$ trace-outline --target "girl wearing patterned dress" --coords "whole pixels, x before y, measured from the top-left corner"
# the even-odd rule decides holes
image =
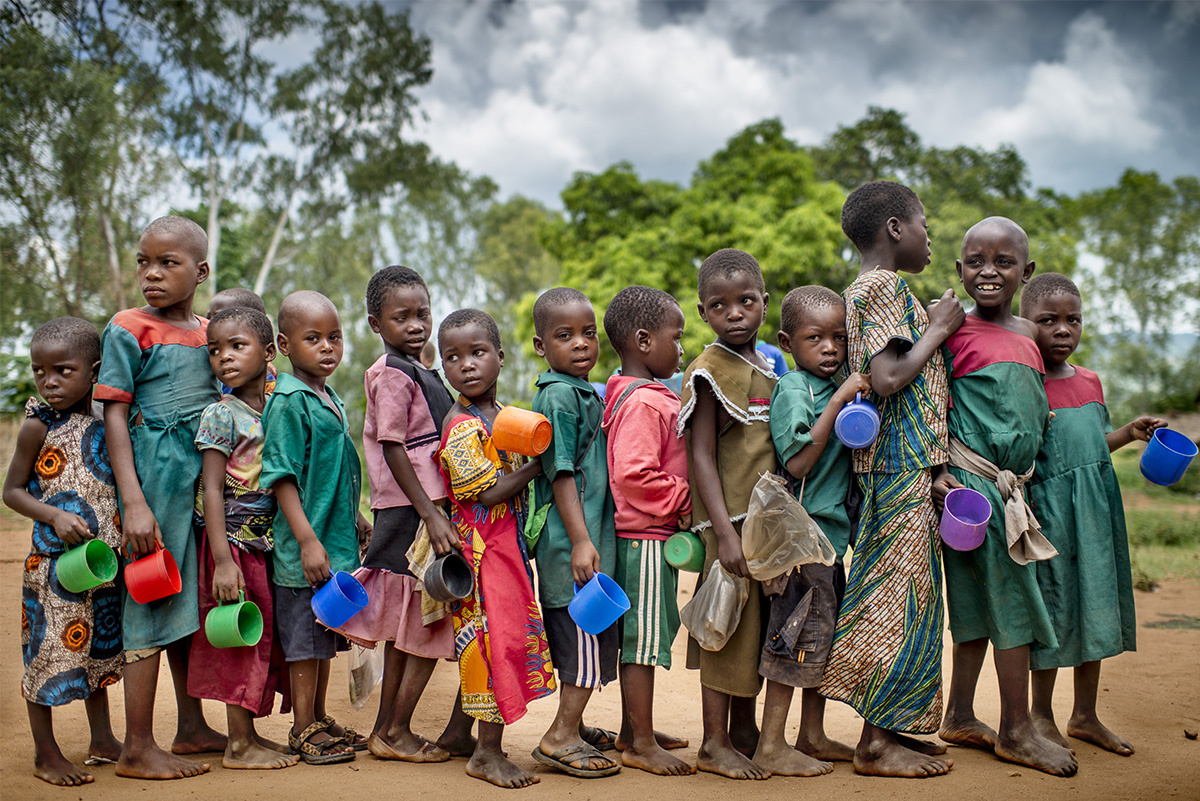
[[[34,333],[29,350],[36,388],[46,403],[30,398],[4,486],[3,501],[16,512],[35,521],[31,550],[23,570],[22,653],[25,668],[22,682],[35,746],[35,776],[54,785],[73,786],[93,782],[93,776],[64,757],[54,737],[51,708],[84,699],[91,732],[88,762],[116,761],[122,748],[110,725],[107,687],[120,680],[122,672],[121,591],[111,582],[77,594],[64,589],[57,576],[57,559],[70,547],[98,537],[114,549],[119,543],[115,487],[104,438],[104,425],[92,412],[92,390],[97,380],[100,358],[100,337],[94,326],[84,320],[66,317],[47,322]]]
[[[522,533],[527,511],[526,486],[540,471],[540,460],[522,461],[518,455],[497,451],[490,435],[500,406],[495,399],[495,384],[504,359],[496,322],[484,312],[468,308],[451,313],[439,327],[439,344],[444,372],[460,398],[446,415],[438,457],[451,505],[451,518],[460,537],[458,546],[473,569],[475,580],[472,594],[455,605],[453,615],[463,711],[480,721],[478,743],[466,767],[467,774],[506,788],[526,787],[540,780],[507,759],[501,743],[504,726],[522,718],[530,701],[552,694],[555,687],[546,633],[533,590],[532,575]]]

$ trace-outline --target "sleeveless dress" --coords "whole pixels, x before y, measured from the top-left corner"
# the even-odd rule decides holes
[[[31,552],[25,561],[22,584],[22,655],[25,668],[21,688],[25,700],[44,706],[57,706],[89,697],[92,693],[119,681],[123,671],[121,589],[111,582],[79,594],[68,591],[58,582],[56,566],[66,547],[50,525],[38,521],[33,526]],[[25,406],[26,417],[35,417],[49,427],[26,491],[40,502],[82,516],[94,536],[116,549],[120,540],[115,484],[105,443],[103,421],[91,416],[77,413],[63,414],[32,397]]]

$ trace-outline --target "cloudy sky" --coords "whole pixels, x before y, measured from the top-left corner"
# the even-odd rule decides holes
[[[768,117],[781,117],[791,137],[803,144],[819,143],[841,124],[853,124],[871,104],[900,110],[925,143],[940,146],[1014,144],[1028,163],[1033,184],[1070,192],[1114,184],[1125,167],[1157,171],[1165,177],[1200,172],[1200,2],[822,2],[666,0],[598,0],[594,2],[502,2],[441,0],[394,4],[411,10],[411,23],[433,41],[434,79],[420,94],[427,119],[419,133],[440,155],[497,180],[504,194],[522,193],[559,207],[558,194],[576,170],[597,171],[619,160],[631,161],[641,175],[686,183],[695,165],[742,127]]]

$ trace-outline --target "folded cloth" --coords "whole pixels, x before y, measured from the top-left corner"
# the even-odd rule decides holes
[[[1031,562],[1047,560],[1057,555],[1059,551],[1042,535],[1040,526],[1025,497],[1023,486],[1033,474],[1035,465],[1031,465],[1028,471],[1020,475],[1008,470],[1002,470],[955,438],[951,437],[948,454],[951,465],[967,471],[995,484],[1004,503],[1006,542],[1010,558],[1019,565],[1025,565]]]
[[[425,572],[438,557],[433,548],[425,525],[423,521],[419,526],[413,543],[406,553],[410,571],[417,579],[421,598],[421,617],[423,626],[429,626],[450,614],[449,606],[437,601],[426,593],[423,580]]]

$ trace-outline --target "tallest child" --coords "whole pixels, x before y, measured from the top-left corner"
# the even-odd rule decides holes
[[[209,768],[160,749],[153,737],[153,713],[161,650],[167,650],[178,708],[178,731],[171,750],[177,754],[226,750],[225,738],[206,725],[199,700],[187,695],[187,658],[191,635],[199,629],[197,544],[192,532],[192,504],[203,458],[193,445],[203,410],[221,397],[217,381],[208,365],[207,321],[193,312],[196,289],[208,276],[206,233],[195,222],[172,215],[154,220],[143,232],[137,252],[137,279],[147,305],[118,312],[106,327],[102,339],[103,358],[94,398],[103,402],[107,444],[119,497],[124,546],[137,558],[164,546],[179,566],[183,591],[148,604],[137,604],[126,594],[123,605],[124,618],[126,735],[116,774],[136,778],[171,779],[199,775]]]

